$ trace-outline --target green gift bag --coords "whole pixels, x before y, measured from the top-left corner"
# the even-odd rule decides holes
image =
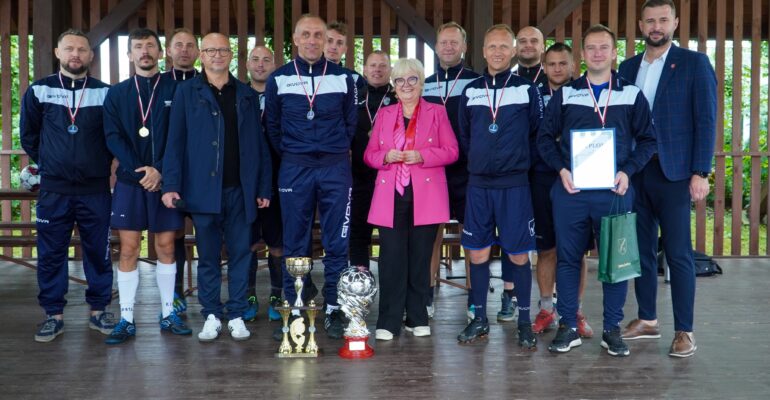
[[[636,228],[636,213],[622,213],[602,217],[599,245],[599,257],[598,280],[607,283],[617,283],[641,276],[641,270]]]

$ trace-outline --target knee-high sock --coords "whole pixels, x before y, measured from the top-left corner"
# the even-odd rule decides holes
[[[475,317],[486,320],[487,316],[486,312],[487,296],[489,286],[490,272],[490,262],[488,259],[486,262],[478,264],[471,263],[470,270],[470,274],[471,288],[470,292],[472,305],[475,307]]]
[[[187,255],[186,254],[185,241],[184,237],[182,238],[175,239],[174,244],[175,245],[174,254],[176,262],[176,270],[177,272],[175,282],[175,290],[177,294],[181,297],[183,297],[184,291],[184,283],[183,279],[186,260]]]
[[[513,272],[513,281],[517,291],[517,297],[519,313],[518,320],[519,324],[527,323],[531,322],[530,312],[532,277],[531,265],[529,261],[522,265],[515,264],[507,257],[502,257],[504,266],[506,262],[511,265]]]
[[[125,272],[118,270],[117,275],[117,280],[120,298],[121,318],[133,323],[134,319],[134,306],[136,294],[139,283],[139,278],[138,269],[133,270],[135,271]]]
[[[174,283],[177,270],[177,266],[175,263],[165,264],[157,261],[156,270],[156,280],[160,295],[161,303],[162,317],[165,318],[173,311],[174,289]]]

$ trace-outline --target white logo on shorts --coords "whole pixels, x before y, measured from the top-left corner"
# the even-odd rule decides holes
[[[462,230],[463,234],[470,236],[472,236],[474,235],[470,232],[464,229]]]
[[[535,236],[535,221],[534,219],[530,219],[528,224],[530,233],[530,236]]]

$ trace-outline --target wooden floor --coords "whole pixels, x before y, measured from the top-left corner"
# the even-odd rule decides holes
[[[770,314],[767,310],[769,300],[770,260],[739,259],[719,260],[726,273],[720,278],[698,278],[695,331],[699,349],[693,358],[676,360],[666,356],[673,334],[668,285],[661,283],[658,300],[663,339],[630,343],[631,357],[620,359],[610,357],[599,346],[600,338],[584,340],[584,344],[565,355],[552,355],[545,349],[555,333],[542,334],[537,352],[522,352],[516,344],[514,323],[492,324],[489,340],[469,345],[458,345],[455,336],[465,325],[464,291],[442,285],[436,296],[436,317],[432,322],[432,337],[418,338],[405,334],[391,342],[373,342],[375,358],[350,362],[335,355],[341,341],[330,341],[322,333],[319,344],[325,352],[319,359],[277,359],[273,356],[278,344],[269,337],[277,322],[267,322],[264,306],[268,284],[267,270],[259,273],[263,306],[256,322],[248,324],[253,334],[249,342],[233,342],[226,333],[215,343],[200,344],[196,337],[176,337],[160,333],[157,322],[158,298],[152,266],[142,265],[137,310],[137,338],[127,344],[110,347],[103,344],[104,335],[88,329],[84,287],[71,283],[65,317],[65,333],[50,344],[34,343],[33,333],[44,315],[37,304],[37,282],[33,271],[8,263],[0,263],[0,398],[123,399],[190,398],[281,398],[292,399],[319,398],[502,399],[527,398],[597,398],[757,399],[770,397]],[[601,327],[601,290],[595,278],[595,262],[590,262],[590,278],[584,303],[585,312],[597,332]],[[196,298],[192,297],[187,319],[197,334],[203,324]],[[490,294],[490,314],[499,307],[500,281],[493,282],[497,292]],[[632,285],[626,308],[627,320],[636,316]],[[367,320],[372,327],[376,318],[376,303]],[[321,267],[313,272],[316,282],[322,281]],[[70,272],[81,276],[79,265],[73,265]]]

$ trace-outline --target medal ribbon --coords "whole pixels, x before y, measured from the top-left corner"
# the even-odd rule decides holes
[[[76,116],[78,113],[84,97],[85,97],[85,89],[87,84],[88,76],[86,75],[83,86],[81,90],[81,96],[79,100],[77,105],[76,105],[74,113],[71,109],[69,103],[69,98],[67,95],[67,110],[71,121],[71,125],[74,125],[75,123]],[[61,71],[59,71],[58,76],[62,89],[66,90],[63,83]],[[74,98],[76,92],[73,92],[73,99],[72,103],[75,104]]]
[[[312,110],[314,101],[319,89],[327,71],[328,61],[325,61],[324,68],[318,84],[314,89],[312,97],[310,96],[305,87],[297,65],[296,58],[294,61],[294,65],[297,76],[302,85],[303,90],[305,93],[309,103],[310,110]]]
[[[154,99],[154,95],[156,88],[159,83],[160,79],[160,75],[159,73],[154,84],[148,104],[147,108],[147,112],[145,113],[141,98],[141,95],[138,82],[135,74],[134,76],[134,80],[137,91],[139,107],[142,120],[142,127],[146,127],[146,120],[148,119],[151,109],[152,104]]]
[[[492,117],[492,123],[496,123],[496,117],[498,113],[500,107],[500,103],[503,97],[506,86],[508,82],[513,74],[509,74],[509,75],[502,87],[501,94],[499,98],[496,102],[495,107],[493,107],[491,97],[489,93],[488,85],[486,79],[484,79],[485,86],[490,110]]]
[[[388,95],[386,91],[385,95],[382,98],[379,105],[376,110],[374,115],[373,117],[369,109],[369,93],[367,90],[367,93],[365,101],[365,107],[372,127],[379,111],[383,104],[384,100]]]
[[[463,68],[460,68],[454,80],[452,85],[447,93],[446,98],[442,95],[441,87],[441,83],[439,78],[439,74],[436,74],[436,79],[439,90],[439,96],[441,100],[445,107],[448,100],[452,93],[455,86],[456,85],[463,70]]]
[[[612,78],[610,78],[608,89],[608,96],[603,112],[600,112],[598,102],[594,95],[593,90],[591,86],[592,85],[587,75],[586,74],[586,79],[589,91],[590,96],[594,104],[594,110],[598,115],[603,129],[605,126],[607,113],[612,91]]]

